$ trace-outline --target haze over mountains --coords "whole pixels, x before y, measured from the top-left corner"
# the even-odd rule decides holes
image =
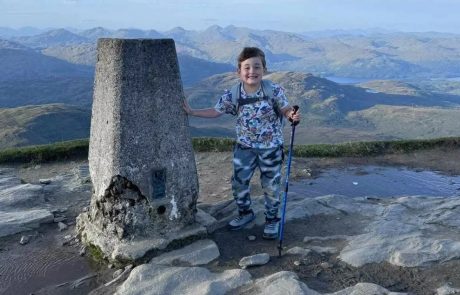
[[[208,61],[234,65],[236,56],[243,46],[257,46],[264,49],[271,70],[310,72],[316,75],[367,78],[426,78],[460,76],[460,35],[441,33],[384,33],[372,32],[367,34],[363,32],[335,32],[337,35],[315,33],[297,34],[286,32],[250,29],[231,26],[226,27],[212,26],[203,31],[186,30],[178,27],[166,32],[160,32],[153,30],[123,29],[112,31],[100,27],[75,33],[62,29],[51,30],[37,35],[9,37],[0,30],[0,38],[8,39],[41,52],[46,55],[57,57],[75,64],[94,65],[95,61],[96,40],[103,37],[122,38],[174,38],[179,53]]]
[[[266,52],[270,74],[266,77],[283,85],[292,103],[300,105],[304,118],[297,135],[299,143],[328,142],[408,138],[423,138],[459,135],[460,125],[457,121],[460,102],[460,82],[450,77],[460,77],[460,35],[437,33],[351,32],[320,32],[297,34],[287,32],[254,30],[246,28],[213,26],[203,31],[190,31],[179,27],[162,33],[154,30],[123,29],[115,31],[99,28],[77,32],[61,29],[20,36],[5,28],[0,28],[0,108],[55,103],[64,103],[75,112],[90,112],[97,39],[102,37],[127,38],[173,38],[176,44],[182,79],[191,103],[194,107],[211,107],[225,88],[229,88],[236,79],[234,74],[236,57],[243,46],[258,46]],[[23,120],[16,127],[10,119],[4,129],[13,128],[8,134],[15,134],[23,139],[13,140],[2,133],[0,142],[8,138],[9,146],[43,142],[30,137],[31,124],[47,112],[33,112],[28,108],[20,108],[22,116],[30,112],[31,121]],[[231,117],[222,117],[217,120],[203,120],[192,118],[192,134],[204,136],[233,136]],[[342,85],[323,78],[329,76],[373,80],[357,85]],[[59,124],[59,116],[45,116],[48,124]],[[89,126],[89,116],[82,116],[81,126]],[[56,112],[64,108],[48,107],[44,110]]]

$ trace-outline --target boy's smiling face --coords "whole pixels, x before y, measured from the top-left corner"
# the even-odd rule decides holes
[[[246,90],[251,91],[256,91],[259,87],[264,73],[264,69],[262,61],[260,57],[253,57],[247,59],[242,62],[240,67],[238,70],[239,77],[241,81],[245,86]]]

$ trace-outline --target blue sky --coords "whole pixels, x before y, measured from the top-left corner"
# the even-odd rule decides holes
[[[213,0],[48,0],[0,0],[0,26],[16,28],[30,26],[41,28],[58,27],[70,27],[85,29],[100,26],[112,29],[127,28],[154,29],[160,31],[165,31],[178,26],[191,30],[201,30],[215,24],[222,26],[232,25],[257,29],[269,29],[296,32],[336,29],[361,29],[378,28],[402,31],[432,31],[460,33],[460,0],[227,0],[223,1]]]

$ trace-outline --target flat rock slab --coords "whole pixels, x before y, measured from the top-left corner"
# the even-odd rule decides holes
[[[312,198],[305,198],[299,194],[291,193],[289,197],[286,213],[286,220],[303,219],[317,215],[347,216],[352,218],[369,220],[358,230],[354,229],[357,234],[346,236],[331,236],[330,239],[344,239],[347,245],[342,249],[324,248],[328,252],[340,251],[339,258],[346,263],[358,267],[371,262],[379,263],[386,261],[394,265],[410,267],[422,266],[435,262],[442,262],[460,257],[460,198],[423,196],[408,196],[380,199],[361,197],[354,198],[337,195],[330,195]],[[215,217],[220,216],[218,222],[231,218],[235,213],[236,209],[232,209],[223,202],[205,210]],[[258,216],[253,224],[263,225],[264,202],[262,197],[253,197],[253,209]],[[305,240],[306,245],[312,239],[308,236]],[[325,236],[324,241],[330,240]]]
[[[213,295],[226,294],[234,294],[257,295],[261,294],[274,295],[371,295],[404,295],[407,293],[402,293],[392,292],[380,286],[369,283],[359,283],[354,286],[332,293],[320,293],[310,288],[304,283],[299,280],[297,274],[287,271],[278,272],[253,281],[248,271],[235,269],[225,271],[221,273],[214,273],[202,267],[172,267],[161,265],[157,265],[149,263],[136,267],[131,273],[128,278],[117,290],[115,294],[131,295],[182,294],[205,294]]]
[[[186,266],[194,266],[203,265],[208,263],[214,260],[220,256],[219,250],[215,242],[211,240],[200,240],[192,244],[181,249],[172,251],[156,257],[149,262],[153,264],[171,265],[177,266],[182,263],[189,264]]]
[[[258,266],[267,264],[269,262],[270,258],[269,254],[265,253],[261,253],[255,255],[244,257],[239,261],[239,265],[243,268],[246,268],[252,266]]]
[[[22,208],[30,208],[38,206],[43,206],[44,200],[43,190],[41,185],[27,184],[22,184],[12,185],[11,181],[16,183],[16,179],[10,178],[4,185],[0,185],[0,208],[3,210],[11,209],[12,210],[16,210]]]
[[[37,228],[41,225],[40,224],[53,222],[54,216],[50,211],[43,209],[32,209],[30,210],[18,211],[10,212],[0,211],[0,237],[2,237]]]
[[[46,208],[42,185],[26,184],[21,183],[21,179],[14,174],[14,169],[10,168],[2,168],[0,171],[0,237],[6,236],[38,228],[40,224],[53,222],[54,217],[52,213]]]
[[[141,237],[137,239],[129,240],[126,239],[120,240],[116,237],[112,235],[108,235],[89,221],[88,214],[81,213],[77,219],[77,226],[84,229],[84,235],[81,237],[83,242],[96,246],[103,252],[107,259],[114,261],[136,261],[142,258],[148,253],[154,251],[163,250],[167,248],[172,242],[187,239],[194,237],[202,237],[208,234],[206,228],[198,224],[191,225],[169,235],[164,235],[161,237]]]
[[[237,269],[225,271],[221,273],[213,273],[205,268],[199,267],[171,267],[153,264],[145,264],[134,268],[127,280],[120,286],[115,294],[122,295],[161,295],[165,294],[214,295],[224,294],[231,290],[243,285],[251,282],[251,276],[247,271]]]
[[[249,285],[242,288],[241,292],[248,295],[257,294],[276,294],[283,295],[287,294],[294,295],[298,294],[307,295],[321,295],[321,294],[309,288],[305,283],[301,282],[296,274],[292,272],[286,271],[281,271],[257,280],[253,284]]]
[[[382,209],[380,215],[372,216],[374,220],[366,228],[364,234],[350,237],[347,245],[340,253],[340,259],[354,266],[361,266],[367,263],[387,261],[394,265],[410,267],[421,266],[434,262],[441,262],[460,257],[460,207],[460,200],[451,198],[439,198],[415,196],[385,200],[375,205]]]
[[[370,283],[359,283],[355,285],[355,286],[347,288],[343,290],[333,293],[323,294],[326,295],[379,295],[405,295],[408,293],[392,292],[378,285]]]

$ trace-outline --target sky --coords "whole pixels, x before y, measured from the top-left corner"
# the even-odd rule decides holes
[[[18,28],[28,26],[40,28],[66,28],[87,29],[101,26],[110,29],[128,28],[151,29],[159,31],[166,31],[176,27],[182,27],[188,30],[203,30],[212,25],[224,27],[231,25],[263,30],[275,30],[293,32],[302,32],[322,30],[384,29],[398,31],[421,32],[430,31],[460,33],[460,0],[223,0],[81,0],[0,0],[0,27]]]

